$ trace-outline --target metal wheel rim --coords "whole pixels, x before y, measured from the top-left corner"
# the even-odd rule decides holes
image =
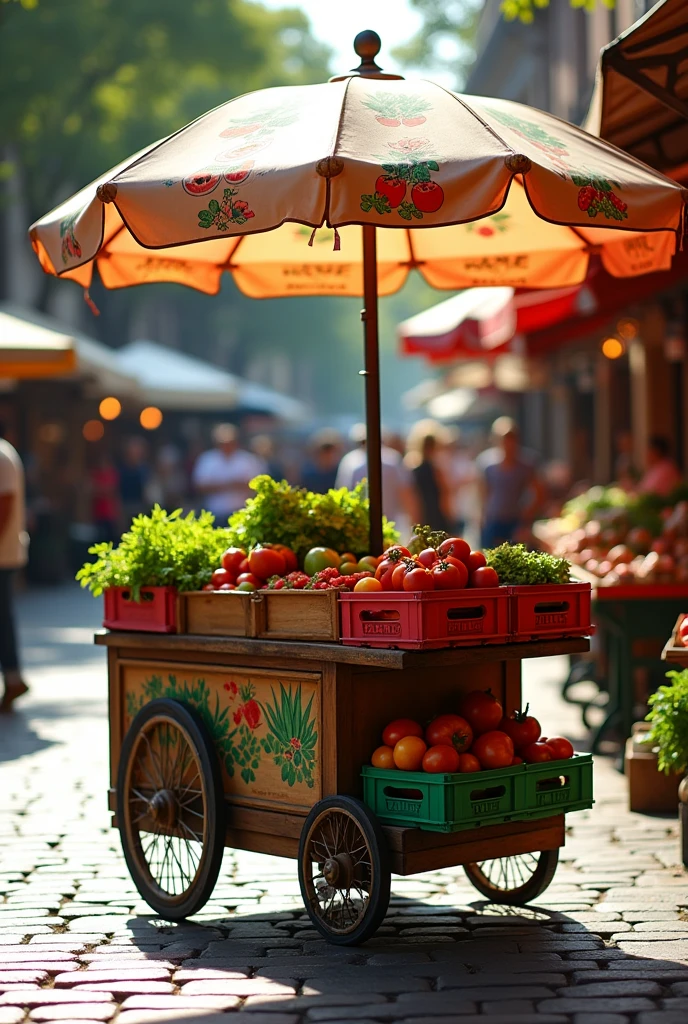
[[[371,845],[355,816],[343,808],[330,808],[316,818],[308,832],[304,846],[302,868],[308,906],[332,933],[343,935],[352,933],[361,925],[370,907],[371,895],[377,882]],[[329,885],[325,876],[324,867],[327,862],[347,854],[353,864],[353,878],[346,888]]]
[[[209,841],[208,797],[202,764],[194,742],[185,728],[173,719],[161,713],[147,721],[136,736],[126,770],[124,800],[124,826],[130,851],[140,871],[155,894],[171,906],[182,902],[202,873]],[[174,822],[170,820],[172,802],[177,803]],[[174,755],[170,757],[170,748],[175,745]],[[158,736],[157,750],[154,740]],[[165,742],[161,741],[164,732]]]
[[[483,878],[486,886],[495,892],[506,893],[518,891],[528,884],[536,873],[540,860],[540,856],[532,852],[519,855],[477,862],[474,866]]]

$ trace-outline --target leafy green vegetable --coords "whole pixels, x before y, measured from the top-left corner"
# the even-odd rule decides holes
[[[681,671],[669,671],[666,677],[671,680],[670,685],[663,685],[648,698],[651,709],[646,719],[654,724],[648,738],[658,747],[658,768],[667,774],[685,772],[688,768],[688,668]]]
[[[82,587],[88,587],[96,597],[109,587],[128,586],[138,601],[141,586],[176,586],[180,591],[199,590],[209,581],[213,570],[219,565],[222,553],[229,545],[229,534],[227,530],[214,528],[214,516],[204,510],[198,517],[192,512],[183,517],[181,508],[169,514],[156,504],[150,515],[138,515],[133,520],[130,530],[123,534],[119,545],[115,548],[112,543],[96,544],[88,550],[96,559],[84,565],[76,575]]]
[[[280,543],[291,547],[301,559],[312,546],[330,547],[338,551],[349,550],[356,554],[369,553],[369,503],[361,483],[352,492],[344,488],[321,494],[291,487],[286,481],[276,481],[266,475],[260,475],[250,482],[250,488],[256,492],[256,497],[248,499],[245,506],[229,518],[229,543],[246,549],[258,543]],[[400,537],[393,524],[384,520],[384,545],[396,542]]]
[[[495,569],[499,577],[500,584],[517,585],[565,584],[569,581],[570,564],[566,559],[538,551],[530,551],[522,544],[514,544],[505,543],[485,552],[488,565]]]
[[[637,495],[630,494],[619,487],[610,487],[596,486],[567,502],[563,509],[563,515],[575,515],[583,522],[598,519],[606,524],[609,520],[622,523],[629,529],[633,527],[642,527],[649,530],[655,537],[661,533],[663,522],[661,514],[662,510],[672,508],[680,501],[688,500],[688,486],[682,483],[667,496],[662,496],[652,493]]]

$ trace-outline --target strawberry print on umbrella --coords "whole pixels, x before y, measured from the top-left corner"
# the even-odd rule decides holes
[[[588,175],[572,174],[571,178],[574,184],[580,187],[578,195],[578,205],[580,210],[588,213],[588,217],[595,218],[599,212],[607,219],[613,219],[619,221],[627,218],[627,204],[615,193],[614,188],[621,189],[620,183],[596,176]]]
[[[404,95],[396,95],[392,93],[379,93],[375,96],[363,101],[365,106],[372,110],[378,123],[386,127],[400,127],[402,124],[407,127],[415,127],[426,122],[427,119],[425,115],[431,108],[431,104],[423,98]]]
[[[70,259],[81,257],[82,253],[81,247],[74,234],[74,225],[78,216],[75,214],[61,221],[60,225],[61,253],[63,263],[67,264]]]
[[[227,231],[231,224],[242,225],[255,216],[247,201],[233,198],[238,194],[237,188],[224,188],[222,202],[214,199],[209,201],[208,208],[198,211],[199,227],[209,229],[214,226],[220,231]]]

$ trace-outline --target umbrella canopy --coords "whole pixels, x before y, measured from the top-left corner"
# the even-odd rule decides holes
[[[425,81],[410,82],[382,72],[374,61],[381,44],[375,32],[363,32],[354,43],[362,64],[353,72],[327,84],[262,90],[230,101],[113,169],[33,225],[30,237],[44,270],[89,284],[95,261],[105,286],[115,287],[154,281],[174,281],[216,293],[223,270],[231,271],[243,292],[256,297],[302,294],[364,294],[365,374],[372,550],[382,542],[379,375],[377,296],[399,289],[413,266],[435,287],[451,289],[479,284],[542,287],[568,286],[584,280],[591,252],[599,252],[609,272],[625,277],[669,266],[683,214],[684,192],[678,185],[578,129],[538,110],[506,101],[462,96]],[[307,237],[307,228],[334,228],[332,248]]]
[[[649,13],[601,51],[595,90],[585,128],[667,174],[688,163],[688,77],[685,73],[685,63],[688,50],[688,7],[685,0],[662,0]]]

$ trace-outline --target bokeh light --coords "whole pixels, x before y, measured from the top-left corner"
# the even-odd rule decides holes
[[[103,438],[105,430],[103,423],[99,420],[92,419],[86,422],[83,427],[82,430],[83,437],[90,442],[97,442]]]
[[[622,343],[618,338],[612,337],[607,337],[602,343],[601,349],[604,356],[609,359],[613,360],[618,358],[624,354],[624,347]]]
[[[99,407],[99,413],[102,419],[110,421],[115,419],[120,415],[122,407],[120,402],[116,397],[109,396],[101,400]]]
[[[140,416],[140,423],[143,428],[147,430],[155,430],[161,425],[163,418],[163,414],[159,408],[153,406],[142,409]]]
[[[630,318],[621,318],[617,325],[617,334],[623,339],[627,341],[633,340],[638,335],[639,325],[637,320]]]

